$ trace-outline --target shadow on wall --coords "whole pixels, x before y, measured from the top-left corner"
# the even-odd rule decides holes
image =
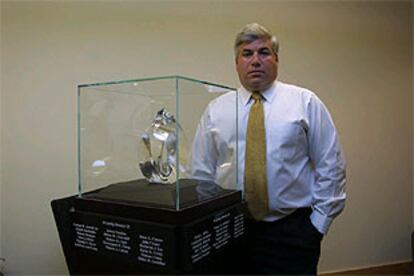
[[[5,258],[1,257],[0,258],[0,276],[3,276],[3,266],[5,262]]]

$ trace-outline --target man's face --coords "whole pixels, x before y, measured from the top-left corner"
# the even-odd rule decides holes
[[[277,76],[278,62],[278,56],[274,54],[271,48],[271,41],[264,39],[258,39],[250,43],[245,43],[241,45],[239,53],[236,59],[236,69],[238,73],[241,84],[248,90],[251,92],[256,91],[261,92],[270,87]]]

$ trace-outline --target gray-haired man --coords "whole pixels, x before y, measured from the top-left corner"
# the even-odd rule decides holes
[[[238,91],[239,126],[238,147],[239,157],[238,182],[245,195],[253,217],[249,222],[250,229],[245,272],[260,274],[316,274],[322,236],[326,233],[334,218],[343,210],[345,202],[345,163],[335,127],[327,109],[318,97],[310,90],[281,82],[277,80],[279,59],[278,54],[278,41],[267,29],[255,22],[242,28],[235,41],[236,69],[242,86]],[[227,133],[235,128],[224,125],[234,102],[234,97],[224,95],[211,102],[204,113],[195,136],[192,152],[192,177],[221,182],[219,171],[225,158],[221,158],[221,153],[234,151],[235,135]]]

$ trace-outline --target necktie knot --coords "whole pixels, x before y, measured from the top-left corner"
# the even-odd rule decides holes
[[[251,95],[251,96],[255,102],[261,101],[261,96],[260,92],[253,92]]]

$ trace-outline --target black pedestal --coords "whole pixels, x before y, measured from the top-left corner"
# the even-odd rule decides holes
[[[210,274],[239,273],[240,260],[245,232],[244,219],[245,203],[241,201],[241,192],[221,189],[215,186],[205,186],[190,180],[181,182],[178,194],[180,198],[180,209],[176,208],[177,191],[174,185],[151,184],[142,180],[116,184],[87,194],[81,197],[75,196],[52,201],[52,207],[60,238],[69,270],[71,274],[123,274],[127,273],[140,274],[188,273],[195,274]]]

